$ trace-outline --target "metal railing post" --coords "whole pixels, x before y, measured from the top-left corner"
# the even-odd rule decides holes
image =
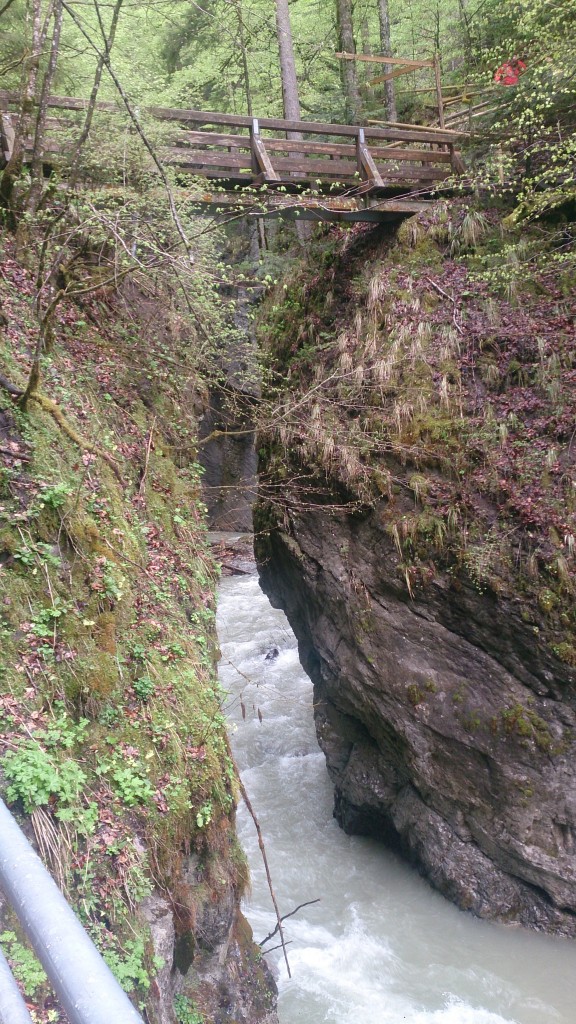
[[[32,1024],[32,1019],[4,955],[0,948],[0,1024]]]
[[[142,1019],[115,978],[41,861],[30,845],[4,803],[0,799],[0,883],[38,957],[71,1024],[143,1024]],[[13,1024],[16,1017],[9,1020]]]

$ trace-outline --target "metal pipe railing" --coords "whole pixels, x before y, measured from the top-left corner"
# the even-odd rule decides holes
[[[5,957],[0,948],[0,1024],[32,1024],[32,1019]]]
[[[143,1024],[142,1019],[115,978],[41,861],[30,845],[4,803],[0,799],[0,883],[43,967],[63,1008],[72,1024]],[[9,1018],[10,1024],[29,1024],[29,1018],[15,1015]]]

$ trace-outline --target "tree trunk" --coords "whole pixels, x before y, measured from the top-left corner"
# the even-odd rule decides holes
[[[301,120],[301,114],[298,85],[292,35],[288,0],[276,0],[276,22],[281,72],[284,116],[287,120]],[[296,220],[296,232],[301,245],[305,244],[309,237],[310,233],[308,224]],[[298,141],[302,140],[302,133],[286,131],[286,139]],[[299,154],[293,153],[294,158]]]
[[[276,0],[276,22],[280,61],[284,117],[289,120],[300,120],[301,115],[295,61],[288,0]]]
[[[243,72],[247,111],[248,116],[252,117],[253,113],[251,89],[245,27],[241,0],[237,0],[235,7],[238,23],[238,40],[240,45],[241,57]]]
[[[26,206],[28,212],[34,214],[37,210],[42,197],[43,175],[43,153],[46,130],[46,122],[49,98],[58,60],[63,13],[62,0],[55,0],[53,15],[54,20],[48,65],[44,74],[35,127],[32,161],[32,182]]]
[[[383,56],[392,56],[390,26],[390,21],[388,0],[378,0],[378,7],[380,30],[381,52]],[[397,115],[394,80],[385,83],[385,91],[386,119],[390,121],[397,121]],[[391,66],[387,66],[387,70],[392,70]]]
[[[358,84],[357,70],[355,61],[343,59],[341,63],[341,74],[346,100],[346,120],[352,124],[358,124],[360,120],[361,101]],[[340,47],[343,52],[356,53],[353,26],[351,0],[336,0],[337,21],[339,36]]]
[[[12,203],[14,186],[21,174],[24,158],[26,140],[30,131],[40,60],[47,30],[50,8],[42,27],[42,0],[33,0],[26,7],[26,20],[31,27],[30,53],[23,65],[23,71],[18,122],[11,156],[3,172],[0,184],[0,205],[6,209],[9,228],[14,231],[17,226],[17,215]]]
[[[75,186],[78,176],[80,159],[83,147],[87,140],[90,132],[102,76],[106,61],[109,57],[111,49],[113,45],[120,13],[124,0],[116,0],[108,33],[106,34],[99,14],[100,25],[104,44],[104,51],[99,57],[83,128],[75,147],[74,154],[72,158],[69,185],[71,189]]]

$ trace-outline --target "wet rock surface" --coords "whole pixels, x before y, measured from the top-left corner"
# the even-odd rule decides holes
[[[270,510],[257,514],[256,552],[264,591],[285,611],[298,638],[301,661],[314,682],[316,729],[335,788],[335,815],[346,832],[374,835],[406,855],[436,888],[461,907],[481,916],[571,936],[576,935],[576,809],[573,671],[535,642],[536,626],[522,617],[516,602],[439,574],[412,601],[399,583],[393,543],[379,521],[378,509],[362,515],[313,509],[288,515],[272,528]]]

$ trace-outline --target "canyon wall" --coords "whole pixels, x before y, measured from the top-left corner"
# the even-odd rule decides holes
[[[313,259],[272,298],[262,334],[276,392],[261,432],[261,496],[256,512],[256,548],[262,584],[273,602],[285,609],[299,642],[301,661],[314,682],[316,728],[335,789],[335,815],[345,830],[377,837],[406,856],[447,898],[478,915],[567,935],[576,935],[575,623],[574,608],[575,457],[573,452],[574,358],[569,338],[574,306],[558,286],[545,300],[533,280],[515,305],[474,270],[474,258],[498,248],[499,219],[439,205],[430,214],[407,222],[397,231],[343,233],[320,241]],[[462,229],[472,215],[485,243],[463,241]],[[454,258],[455,240],[470,252],[469,260]]]

